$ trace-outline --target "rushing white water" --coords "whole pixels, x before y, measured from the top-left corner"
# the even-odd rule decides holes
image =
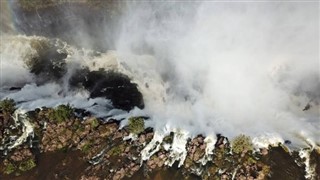
[[[305,166],[305,170],[306,174],[305,177],[306,179],[315,180],[316,178],[316,169],[315,171],[316,165],[314,164],[310,164],[310,154],[312,150],[313,149],[301,149],[299,152],[299,156],[303,159],[304,159]]]
[[[26,112],[22,110],[16,110],[15,113],[15,117],[13,117],[15,121],[15,123],[22,123],[23,127],[21,136],[17,138],[14,142],[14,143],[9,146],[8,147],[9,150],[14,148],[22,144],[26,141],[29,136],[33,135],[33,127],[29,121],[25,114]]]
[[[217,140],[218,139],[212,136],[208,136],[204,139],[204,143],[206,144],[205,153],[205,154],[199,161],[203,164],[201,165],[205,165],[208,161],[212,160],[213,151],[215,147],[215,144]]]
[[[189,137],[188,132],[182,130],[176,129],[172,131],[174,132],[173,142],[171,148],[168,150],[170,150],[169,159],[164,163],[167,165],[171,166],[175,163],[173,162],[179,161],[178,167],[182,166],[186,158],[187,154],[186,146],[188,137]]]
[[[162,139],[163,141],[164,136],[165,135],[159,132],[157,130],[154,134],[154,136],[152,140],[141,152],[141,159],[142,161],[147,160],[154,154],[160,150]]]
[[[266,147],[270,144],[282,143],[286,140],[290,140],[293,147],[320,146],[320,124],[319,17],[319,2],[224,2],[215,2],[205,1],[196,3],[186,2],[129,2],[120,20],[121,24],[116,50],[103,52],[98,56],[92,55],[92,51],[73,47],[62,42],[57,42],[63,51],[68,52],[66,60],[68,70],[60,82],[49,82],[39,85],[35,84],[35,76],[29,72],[25,64],[25,58],[36,51],[30,46],[31,42],[46,38],[38,37],[16,36],[1,34],[0,52],[1,58],[0,98],[12,98],[19,102],[18,107],[28,110],[44,106],[53,107],[63,103],[69,103],[75,107],[87,109],[102,117],[110,117],[118,119],[126,119],[130,116],[149,116],[150,120],[146,121],[146,125],[155,128],[155,137],[142,153],[142,159],[146,160],[159,149],[159,145],[167,131],[163,132],[164,127],[170,127],[168,132],[178,128],[185,132],[176,137],[171,148],[172,164],[176,159],[183,163],[185,156],[185,145],[187,137],[202,134],[206,136],[219,133],[232,138],[241,133],[252,136],[255,147]],[[111,110],[109,100],[100,98],[90,99],[86,90],[70,90],[67,81],[77,67],[87,67],[91,70],[102,68],[115,70],[129,76],[138,86],[144,97],[145,109],[141,110],[137,108],[128,113],[120,110]],[[8,87],[24,87],[16,91],[9,91]],[[206,149],[206,156],[212,151],[212,145]],[[310,108],[304,112],[303,110],[309,104]]]
[[[221,133],[231,138],[241,133],[252,136],[257,147],[266,147],[268,143],[276,144],[290,139],[292,147],[310,146],[306,139],[312,141],[314,145],[320,145],[320,111],[319,100],[320,96],[319,45],[319,2],[285,2],[240,2],[216,2],[182,3],[177,2],[165,3],[133,3],[124,18],[123,31],[118,42],[117,50],[120,55],[119,60],[127,64],[134,73],[132,77],[138,84],[144,95],[146,107],[144,111],[151,117],[154,128],[160,129],[166,124],[189,131],[191,135]],[[155,65],[150,67],[150,60],[131,58],[142,47],[149,47],[155,61]],[[148,87],[144,87],[144,81],[152,80]],[[161,81],[154,80],[160,75]],[[145,69],[146,65],[139,67],[146,62],[148,69]],[[303,112],[309,103],[310,108]],[[159,84],[163,84],[163,88],[158,88]]]
[[[278,146],[279,143],[282,144],[284,143],[284,141],[281,137],[281,136],[275,133],[273,134],[267,134],[260,136],[254,137],[252,141],[253,141],[253,145],[257,148],[268,148],[269,145],[274,146]]]

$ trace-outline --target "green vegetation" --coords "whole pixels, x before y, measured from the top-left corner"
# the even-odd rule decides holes
[[[21,162],[19,166],[19,170],[24,171],[22,172],[28,171],[35,167],[36,165],[36,164],[33,159],[28,159],[28,160]]]
[[[82,144],[81,151],[84,153],[89,153],[91,148],[94,147],[95,143],[94,139],[88,139],[90,140],[86,140],[83,145]]]
[[[91,147],[91,143],[88,143],[84,145],[81,149],[82,152],[84,153],[88,153]]]
[[[249,165],[251,165],[257,163],[257,161],[252,157],[248,157],[246,161]]]
[[[144,119],[140,117],[132,117],[130,118],[129,119],[128,128],[130,133],[137,134],[138,134],[144,131]]]
[[[118,156],[124,151],[125,147],[125,145],[123,144],[116,146],[109,150],[108,154],[110,154],[112,156]]]
[[[99,120],[95,118],[91,121],[91,127],[93,128],[97,128],[95,127],[99,126]]]
[[[271,171],[270,166],[266,165],[265,164],[262,168],[262,170],[263,174],[268,175],[269,175]]]
[[[62,152],[66,153],[68,150],[68,146],[65,146],[60,149],[58,149]]]
[[[15,106],[16,105],[14,101],[15,100],[10,99],[6,98],[8,99],[5,99],[1,101],[0,102],[0,109],[1,109],[3,113],[8,114],[13,114],[16,109]]]
[[[237,136],[232,142],[232,151],[237,154],[239,154],[246,151],[250,151],[253,150],[253,145],[250,137],[248,136],[246,136],[242,134],[242,135]]]
[[[4,174],[9,174],[13,173],[16,169],[16,167],[14,165],[14,163],[13,165],[10,161],[4,168]]]
[[[74,131],[83,132],[85,129],[84,125],[79,122],[80,121],[75,121],[73,125],[72,126],[72,131],[73,131],[76,132]]]
[[[50,120],[54,120],[58,122],[59,123],[63,122],[68,119],[72,118],[74,116],[74,112],[72,107],[68,104],[66,105],[60,105],[56,108],[53,110],[49,112],[49,118]]]

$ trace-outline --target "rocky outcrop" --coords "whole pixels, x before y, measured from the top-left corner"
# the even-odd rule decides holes
[[[28,171],[36,167],[36,163],[35,156],[31,151],[31,149],[27,146],[25,145],[17,148],[12,152],[10,154],[7,158],[3,160],[3,162],[0,166],[1,167],[2,165],[2,173],[5,174],[11,174],[13,173],[17,176],[24,172]]]
[[[130,134],[128,126],[119,130],[119,124],[115,121],[110,121],[105,123],[89,115],[84,118],[71,117],[62,121],[50,119],[53,109],[44,108],[29,113],[30,122],[34,125],[35,136],[32,143],[28,142],[8,152],[8,154],[2,158],[2,163],[0,167],[2,173],[5,174],[23,175],[24,172],[34,169],[38,162],[36,160],[39,154],[62,152],[63,153],[71,153],[80,151],[79,156],[82,162],[87,162],[85,166],[76,177],[82,179],[122,179],[132,177],[138,173],[146,178],[157,172],[165,170],[172,159],[170,149],[174,140],[175,136],[173,132],[163,138],[159,150],[148,159],[143,161],[141,156],[141,152],[154,137],[154,132],[149,128],[138,134]],[[260,180],[269,178],[274,167],[274,161],[270,161],[270,155],[274,154],[273,148],[269,149],[265,148],[255,152],[246,147],[240,152],[231,151],[230,143],[227,138],[221,135],[217,135],[216,140],[213,144],[208,144],[206,137],[199,135],[191,139],[188,139],[186,145],[187,155],[185,160],[179,170],[185,178],[189,177],[196,176],[202,179],[255,179]],[[65,174],[60,170],[66,167],[72,160],[62,162],[53,176],[57,179],[62,178],[67,178],[72,179],[73,177]],[[207,151],[209,146],[215,146],[210,155]],[[315,157],[313,161],[319,161]],[[287,153],[282,149],[283,153]]]
[[[81,69],[74,73],[74,74],[70,79],[70,85],[78,87],[83,87],[90,92],[90,97],[93,98],[100,97],[104,97],[111,100],[114,107],[120,109],[127,110],[131,110],[136,106],[140,108],[144,108],[144,103],[142,94],[139,91],[136,84],[132,83],[129,77],[123,74],[116,72],[110,71],[106,71],[102,69],[98,71],[90,71],[87,69]]]

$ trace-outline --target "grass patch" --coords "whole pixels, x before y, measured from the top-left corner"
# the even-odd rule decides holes
[[[68,104],[66,105],[60,105],[52,111],[49,112],[49,118],[50,120],[54,120],[58,122],[59,123],[63,122],[68,119],[72,118],[74,116],[74,112],[72,107]]]
[[[14,172],[16,169],[15,165],[10,162],[5,166],[4,170],[4,174],[8,174],[8,175]]]
[[[92,120],[91,125],[92,128],[97,128],[95,127],[99,126],[99,120],[95,118],[95,119]]]
[[[114,148],[110,149],[108,153],[112,156],[117,156],[121,155],[121,154],[124,150],[125,146],[126,145],[122,144],[121,145],[113,147]]]
[[[129,120],[128,126],[129,132],[134,134],[138,134],[144,131],[144,119],[140,117],[130,117]]]
[[[251,138],[248,136],[246,136],[242,134],[242,135],[237,136],[232,142],[232,151],[237,154],[239,154],[246,151],[251,151],[253,150],[253,146]]]
[[[1,109],[3,113],[9,114],[13,114],[16,109],[15,106],[16,105],[13,99],[9,99],[7,98],[1,101],[0,102],[0,109]]]
[[[88,143],[84,145],[81,149],[82,152],[84,153],[88,153],[91,147],[91,143]]]
[[[24,171],[22,172],[28,171],[34,168],[35,166],[36,168],[36,164],[33,159],[28,159],[28,160],[21,162],[19,166],[19,170]]]

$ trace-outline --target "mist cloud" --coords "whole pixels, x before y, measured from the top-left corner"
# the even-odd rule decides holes
[[[135,3],[123,19],[123,33],[118,42],[118,53],[136,54],[138,49],[152,49],[149,53],[155,56],[157,67],[153,70],[158,72],[163,78],[163,82],[166,86],[165,102],[161,101],[147,100],[146,107],[154,120],[161,128],[166,123],[190,130],[195,133],[222,133],[228,136],[233,136],[239,133],[246,133],[254,136],[268,132],[276,132],[289,139],[296,139],[301,136],[310,136],[319,143],[320,116],[319,111],[319,17],[318,3],[275,2],[225,3],[218,2],[186,3]],[[308,103],[312,104],[310,110],[302,111]],[[130,63],[130,58],[126,57],[123,61]],[[142,73],[144,69],[136,69]]]

